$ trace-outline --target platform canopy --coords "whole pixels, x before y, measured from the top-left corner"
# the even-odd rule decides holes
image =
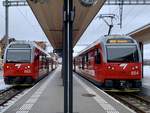
[[[135,39],[140,42],[143,42],[145,44],[150,43],[150,24],[146,24],[148,25],[143,26],[140,28],[128,34],[129,35],[133,37]]]
[[[62,49],[63,31],[63,0],[39,0],[40,2],[35,3],[34,0],[27,0],[34,14],[42,28],[51,44],[54,48],[55,49]],[[75,8],[75,16],[73,28],[73,43],[74,47],[75,45],[82,35],[92,20],[101,8],[105,2],[107,0],[98,0],[98,2],[94,5],[90,7],[85,7],[81,5],[80,0],[73,0],[73,1]]]

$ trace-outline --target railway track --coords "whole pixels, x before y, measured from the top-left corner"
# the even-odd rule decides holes
[[[7,89],[6,90],[0,91],[0,106],[2,106],[14,97],[23,91],[25,89],[20,89],[15,87],[11,87]]]
[[[135,94],[123,94],[111,93],[113,94],[109,94],[120,101],[129,107],[134,110],[138,113],[150,113],[150,101],[146,99],[143,97],[139,96]]]

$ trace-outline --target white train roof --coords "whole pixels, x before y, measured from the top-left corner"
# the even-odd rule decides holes
[[[106,36],[101,36],[101,38],[100,38],[92,43],[93,44],[88,45],[88,47],[84,48],[86,49],[81,50],[77,56],[78,56],[83,53],[85,52],[96,45],[100,43],[105,43],[106,45],[107,40],[110,39],[114,39],[115,37],[115,39],[119,38],[117,39],[121,38],[132,39],[135,44],[136,42],[137,41],[129,36],[125,35],[104,35]],[[75,57],[76,57],[76,56],[75,55]]]
[[[8,45],[6,49],[10,48],[11,45],[16,44],[26,44],[30,45],[31,48],[37,48],[41,51],[48,55],[49,56],[50,56],[47,51],[44,50],[34,42],[32,41],[18,40],[13,42],[12,42]]]

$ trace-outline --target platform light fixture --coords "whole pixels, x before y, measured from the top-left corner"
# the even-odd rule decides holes
[[[79,0],[82,5],[86,7],[88,7],[92,6],[96,4],[98,0]]]

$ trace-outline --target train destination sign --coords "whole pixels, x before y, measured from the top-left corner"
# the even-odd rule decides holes
[[[106,42],[109,43],[133,43],[133,41],[129,39],[110,39]]]

